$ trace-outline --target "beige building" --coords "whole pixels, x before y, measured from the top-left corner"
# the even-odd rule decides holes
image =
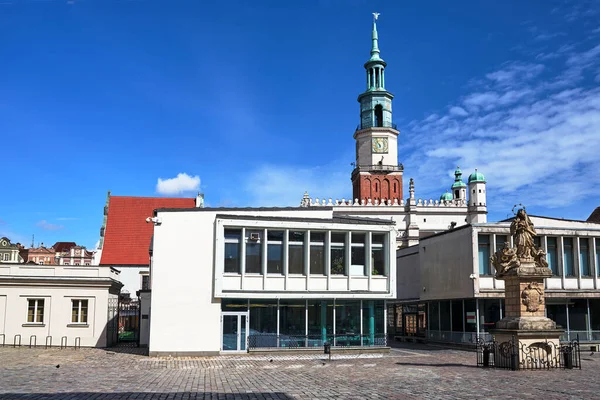
[[[0,343],[29,345],[30,341],[39,345],[50,344],[54,346],[66,345],[73,346],[77,343],[81,346],[104,347],[116,341],[117,329],[116,315],[108,317],[112,304],[118,302],[118,295],[122,285],[118,280],[118,271],[108,267],[90,266],[78,266],[74,267],[55,265],[16,264],[0,263]]]

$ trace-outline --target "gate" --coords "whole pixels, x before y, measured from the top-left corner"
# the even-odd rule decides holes
[[[109,298],[108,305],[107,340],[107,347],[111,347],[119,345],[139,346],[140,316],[140,309],[138,301],[120,301],[120,298]]]
[[[538,342],[528,344],[519,342],[514,337],[510,340],[505,342],[499,343],[494,340],[490,341],[486,341],[480,338],[477,341],[477,365],[481,367],[516,370],[547,369],[581,369],[580,347],[578,339],[566,343],[556,344],[545,340]]]

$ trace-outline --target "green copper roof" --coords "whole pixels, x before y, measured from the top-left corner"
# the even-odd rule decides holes
[[[379,57],[380,51],[378,47],[378,34],[376,25],[376,21],[374,19],[373,23],[372,36],[372,46],[371,53],[370,51],[371,56],[368,62],[379,61],[384,61]]]
[[[485,178],[483,174],[477,171],[477,169],[476,168],[475,172],[470,175],[468,181],[469,183],[476,182],[481,182],[486,183]]]
[[[455,175],[455,181],[453,185],[452,184],[452,189],[460,188],[462,187],[466,187],[466,185],[462,180],[462,170],[461,172],[460,167],[457,166],[457,168],[454,173]]]
[[[444,192],[440,197],[440,201],[449,201],[453,200],[453,197],[451,193],[447,192]]]

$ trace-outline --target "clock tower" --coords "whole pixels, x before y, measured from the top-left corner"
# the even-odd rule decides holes
[[[353,198],[367,201],[402,200],[402,185],[403,167],[398,162],[397,140],[399,133],[392,121],[392,103],[393,95],[385,89],[385,79],[384,72],[386,65],[385,61],[380,58],[376,21],[379,14],[374,12],[371,57],[364,65],[366,72],[366,91],[358,96],[358,101],[360,105],[360,123],[354,135],[356,143],[356,157],[355,168],[352,173],[351,178],[353,185]]]

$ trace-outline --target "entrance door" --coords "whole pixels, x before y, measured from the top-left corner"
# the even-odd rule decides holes
[[[222,312],[222,342],[221,349],[224,351],[237,351],[239,352],[246,351],[247,333],[247,313],[233,312]]]

